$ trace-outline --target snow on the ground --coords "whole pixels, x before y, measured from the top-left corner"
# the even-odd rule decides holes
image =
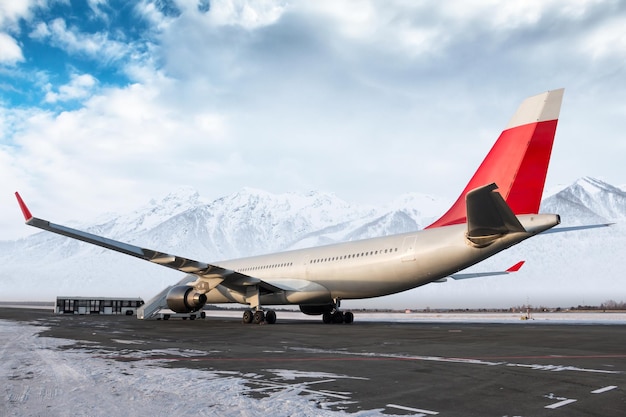
[[[137,361],[123,362],[108,358],[94,346],[93,350],[68,348],[75,341],[37,336],[43,327],[0,320],[0,378],[3,382],[2,399],[0,403],[0,416],[109,416],[113,415],[154,416],[186,415],[203,416],[335,416],[348,415],[361,417],[381,415],[380,410],[370,410],[349,414],[340,409],[350,398],[330,393],[308,389],[305,384],[294,384],[288,389],[274,390],[260,375],[190,369],[172,369],[163,367],[160,361],[139,357]],[[293,375],[298,371],[272,370],[275,374],[283,377]],[[262,391],[269,396],[255,398],[249,396],[253,391]],[[186,356],[189,352],[168,350],[168,355]],[[330,378],[351,378],[343,375],[326,374]],[[249,388],[256,382],[261,388]],[[332,411],[330,406],[340,410]]]

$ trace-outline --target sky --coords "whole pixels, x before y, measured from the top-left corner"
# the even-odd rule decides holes
[[[0,240],[14,239],[37,231],[25,226],[12,193],[19,191],[37,216],[59,222],[95,218],[99,213],[128,210],[183,186],[191,186],[209,201],[250,186],[276,193],[319,190],[356,203],[379,204],[408,192],[418,192],[454,200],[523,99],[550,89],[566,88],[547,186],[570,183],[583,176],[596,177],[615,185],[626,184],[626,2],[606,0],[451,1],[353,0],[304,1],[112,0],[0,0]]]

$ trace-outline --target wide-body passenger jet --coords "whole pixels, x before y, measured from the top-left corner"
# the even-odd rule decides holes
[[[133,256],[189,274],[183,284],[174,285],[167,295],[167,306],[176,313],[198,312],[207,303],[238,303],[250,306],[243,314],[244,323],[276,322],[276,312],[264,308],[273,305],[297,304],[304,314],[321,315],[325,323],[353,323],[353,313],[340,310],[340,300],[377,297],[400,292],[451,277],[457,279],[497,274],[493,273],[464,274],[460,271],[559,224],[561,220],[557,214],[538,214],[564,90],[558,89],[530,97],[523,102],[457,200],[443,216],[423,230],[396,235],[224,261],[206,263],[112,240],[33,217],[17,192],[16,197],[26,220],[26,224]],[[502,273],[519,270],[519,264]]]

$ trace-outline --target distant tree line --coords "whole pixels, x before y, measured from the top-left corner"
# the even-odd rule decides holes
[[[617,310],[626,310],[626,302],[623,301],[617,302],[613,300],[608,300],[597,306],[579,306],[575,308],[573,306],[572,309],[581,310],[601,310],[603,311],[608,310],[612,311]]]

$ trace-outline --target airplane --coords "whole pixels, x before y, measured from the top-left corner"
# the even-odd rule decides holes
[[[250,306],[243,313],[243,323],[276,323],[276,312],[265,306],[282,305],[297,305],[305,315],[321,315],[324,323],[353,323],[353,312],[340,310],[340,301],[385,296],[449,278],[461,279],[515,272],[521,267],[522,261],[505,271],[467,274],[461,271],[525,240],[547,231],[560,223],[559,214],[538,214],[553,145],[564,89],[557,89],[530,97],[523,101],[459,197],[446,213],[423,230],[388,236],[216,262],[206,263],[125,243],[53,223],[34,217],[19,194],[15,194],[27,225],[83,241],[181,271],[187,276],[168,291],[166,299],[169,309],[176,313],[190,313],[200,311],[206,304],[237,303]]]

